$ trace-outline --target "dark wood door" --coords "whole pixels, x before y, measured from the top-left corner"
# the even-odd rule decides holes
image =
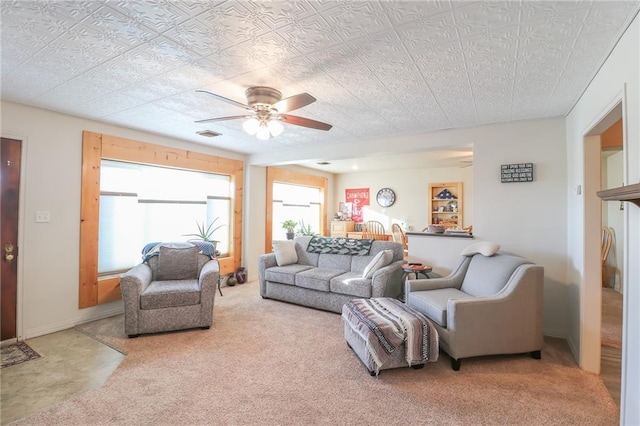
[[[20,180],[21,141],[2,138],[0,152],[0,188],[1,192],[0,207],[0,251],[1,257],[0,266],[1,325],[0,340],[4,341],[10,339],[16,338],[17,290],[17,266],[18,248],[17,244],[18,230],[18,215]]]

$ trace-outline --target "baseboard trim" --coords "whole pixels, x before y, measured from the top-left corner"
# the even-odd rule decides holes
[[[38,327],[25,330],[23,334],[23,339],[25,340],[69,329],[82,324],[121,314],[124,312],[124,308],[122,304],[120,304],[113,308],[105,310],[101,310],[90,315],[70,319],[47,325],[46,327]]]

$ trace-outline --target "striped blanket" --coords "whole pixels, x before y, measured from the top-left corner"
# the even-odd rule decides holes
[[[360,299],[354,299],[344,304],[342,311],[342,317],[365,341],[370,354],[379,369],[405,341],[406,360],[409,366],[438,361],[438,336],[437,331],[431,322],[421,313],[395,299],[383,297],[384,298]]]

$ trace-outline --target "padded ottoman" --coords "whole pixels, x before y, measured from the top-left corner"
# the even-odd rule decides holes
[[[378,375],[381,370],[410,366],[415,369],[423,368],[425,363],[437,361],[439,352],[438,337],[437,331],[431,322],[424,315],[396,299],[388,298],[374,298],[370,299],[354,299],[344,304],[342,311],[345,340],[372,376]]]

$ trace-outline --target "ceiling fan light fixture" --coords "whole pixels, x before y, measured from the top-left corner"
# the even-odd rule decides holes
[[[252,117],[243,123],[243,128],[248,134],[252,135],[256,135],[257,132],[260,125],[260,123],[256,118]]]
[[[257,130],[256,135],[256,137],[260,140],[268,140],[270,137],[270,133],[268,128],[265,123],[261,123]]]
[[[267,124],[268,129],[272,137],[276,137],[283,133],[284,127],[277,119],[271,119]]]

